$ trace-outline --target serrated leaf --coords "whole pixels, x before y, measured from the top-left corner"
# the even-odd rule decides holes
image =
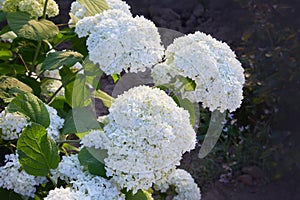
[[[108,108],[110,108],[113,102],[114,102],[114,98],[109,95],[106,93],[100,90],[98,90],[94,92],[93,95],[94,98],[97,98],[103,101],[101,102]]]
[[[87,10],[87,13],[86,11],[85,16],[94,16],[94,15],[102,13],[104,11],[109,9],[109,7],[106,1],[104,0],[78,0],[78,2],[82,5],[84,5]]]
[[[17,143],[17,147],[19,159],[19,161],[23,169],[29,174],[36,176],[47,176],[51,169],[57,168],[60,159],[57,146],[53,140],[48,136],[47,131],[44,127],[33,122],[31,126],[26,127],[20,136]]]
[[[126,198],[124,199],[129,200],[153,200],[152,194],[148,191],[144,190],[139,189],[141,190],[138,190],[136,194],[133,194],[132,192],[128,192],[126,195]]]
[[[19,112],[23,114],[28,117],[31,121],[39,124],[45,127],[49,127],[50,121],[49,114],[46,107],[43,102],[34,95],[30,93],[22,93],[24,94],[20,94],[10,102],[7,108],[8,112]]]
[[[98,122],[96,117],[91,111],[86,108],[79,108],[79,107],[71,110],[66,118],[62,132],[64,134],[76,133],[80,133],[88,131],[92,129],[97,129],[101,128]]]
[[[13,31],[20,37],[22,37],[38,41],[51,39],[52,38],[57,34],[59,33],[59,30],[57,26],[52,22],[48,20],[44,19],[38,21],[30,18],[30,14],[22,12],[9,12],[11,13],[7,13],[7,20],[8,24]]]
[[[8,103],[19,94],[23,92],[32,92],[32,89],[27,85],[15,78],[6,76],[0,76],[0,98],[3,99],[4,102]],[[18,89],[17,91],[14,89]]]
[[[42,71],[49,70],[54,70],[59,68],[62,66],[71,67],[77,63],[82,61],[83,55],[77,52],[69,51],[59,51],[57,52],[49,53],[42,65],[41,68]]]
[[[91,174],[98,175],[104,177],[106,177],[106,173],[104,161],[99,161],[99,160],[94,157],[86,147],[85,147],[83,148],[82,148],[78,155],[78,159],[79,159],[81,165],[85,166]],[[106,150],[97,149],[97,153],[101,155],[103,157],[107,157],[107,153]],[[104,160],[104,158],[102,159]]]

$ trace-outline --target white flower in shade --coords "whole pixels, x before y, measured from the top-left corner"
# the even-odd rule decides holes
[[[55,141],[58,142],[60,139],[60,132],[59,130],[63,127],[64,123],[64,119],[59,116],[58,117],[57,111],[53,108],[45,104],[46,107],[49,114],[50,120],[50,124],[48,128],[47,126],[47,131],[49,136]]]
[[[245,81],[241,64],[236,58],[235,54],[226,43],[218,41],[210,36],[200,32],[196,32],[176,39],[174,41],[166,50],[166,63],[155,66],[152,72],[153,78],[156,84],[166,84],[165,76],[172,77],[183,96],[194,102],[202,102],[204,107],[208,107],[211,111],[218,110],[222,112],[228,109],[231,112],[240,107],[243,96],[243,85]],[[183,85],[179,86],[177,76],[183,77],[187,77],[195,82],[196,86],[195,91],[189,91],[185,90]]]
[[[119,10],[106,10],[101,16],[97,15],[93,17],[87,18],[85,22],[81,24],[79,21],[75,31],[79,36],[84,36],[90,34],[87,40],[87,44],[90,60],[96,64],[99,64],[100,68],[107,74],[118,74],[122,72],[122,70],[133,72],[144,71],[148,68],[151,67],[161,61],[164,54],[164,49],[161,44],[161,40],[158,31],[153,22],[142,17],[137,16],[135,18]]]
[[[43,14],[45,0],[5,0],[2,7],[3,11],[8,12],[15,12],[19,10],[20,11],[29,13],[31,16],[36,17],[41,17]],[[54,17],[58,15],[59,13],[59,9],[57,3],[53,0],[48,0],[47,8],[46,11],[46,15],[48,15],[48,17]]]
[[[35,176],[27,174],[23,169],[22,171],[20,164],[18,160],[18,156],[14,154],[10,154],[5,156],[5,160],[6,164],[4,166],[0,167],[0,187],[8,190],[12,190],[17,193],[27,197],[34,197],[36,190],[35,186],[37,186],[43,183],[46,183],[47,181],[46,177]]]
[[[44,75],[45,78],[49,78],[48,79],[42,82],[41,87],[41,94],[44,96],[49,98],[51,96],[62,86],[61,77],[59,73],[59,70],[50,70],[52,71],[46,70],[43,75]],[[64,88],[60,88],[62,89],[55,95],[58,96],[64,96],[65,93]]]
[[[79,161],[78,159],[78,155],[72,154],[74,155],[67,156],[63,156],[61,161],[56,169],[51,170],[51,172],[53,179],[57,181],[57,178],[61,178],[60,179],[65,181],[68,182],[79,179],[87,175],[83,171],[83,166],[81,166]]]
[[[201,199],[201,195],[200,190],[191,175],[186,171],[182,169],[175,169],[168,177],[164,177],[164,180],[160,180],[162,181],[157,183],[155,186],[163,192],[165,192],[168,188],[168,187],[172,185],[175,186],[175,190],[177,194],[178,195],[173,198],[175,200],[199,200]]]
[[[0,114],[0,127],[2,134],[1,133],[1,138],[5,140],[11,140],[18,139],[21,133],[28,124],[29,123],[27,119],[23,114],[15,112],[16,113],[10,113],[5,110],[3,110]]]
[[[104,127],[104,131],[93,131],[82,139],[82,145],[89,147],[93,147],[107,150],[108,156],[105,160],[104,159],[108,177],[112,176],[112,180],[118,183],[123,188],[131,189],[135,192],[139,189],[148,189],[158,180],[167,175],[179,165],[184,152],[189,151],[195,147],[196,135],[189,121],[189,113],[176,105],[172,98],[168,96],[165,92],[157,88],[151,88],[147,86],[140,86],[131,89],[116,98],[109,111],[109,123]]]
[[[43,199],[46,200],[60,200],[58,199],[65,200],[90,200],[92,199],[88,197],[83,193],[79,191],[75,191],[70,189],[71,188],[64,188],[60,187],[62,188],[55,188],[54,190],[50,190],[48,195]]]

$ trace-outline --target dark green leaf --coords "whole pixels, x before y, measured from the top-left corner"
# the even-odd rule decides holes
[[[33,123],[33,124],[25,128],[25,129],[20,136],[17,143],[17,147],[19,159],[19,161],[23,169],[29,174],[36,176],[48,176],[50,169],[54,169],[58,166],[60,158],[58,153],[58,149],[55,143],[48,135],[46,129],[42,126],[38,124]]]
[[[84,5],[87,10],[87,14],[86,12],[85,16],[93,16],[97,14],[99,14],[108,9],[110,9],[109,8],[106,1],[104,0],[78,0],[78,2],[82,5]]]
[[[7,108],[8,112],[18,112],[22,113],[28,117],[31,121],[39,124],[45,126],[43,127],[48,127],[50,123],[50,121],[49,114],[46,107],[43,102],[34,95],[30,93],[23,93],[25,94],[20,94],[15,98],[11,101]]]
[[[57,34],[58,34],[59,30],[56,25],[52,22],[48,20],[43,19],[39,21],[31,19],[30,14],[22,12],[12,12],[7,14],[7,18],[8,24],[10,27],[18,36],[38,41],[51,39],[52,38]]]
[[[72,109],[66,118],[62,132],[64,134],[76,133],[80,133],[88,131],[92,129],[97,129],[101,128],[98,122],[96,117],[91,111],[86,108],[78,108],[80,107]]]
[[[86,147],[85,147],[83,148],[82,148],[78,155],[78,159],[79,159],[81,165],[85,166],[91,174],[98,175],[104,177],[106,177],[106,172],[104,163],[104,158],[108,156],[106,150],[94,149],[94,153],[98,154],[98,158],[99,156],[103,157],[103,160],[101,161],[100,161],[94,157]]]
[[[78,62],[81,62],[83,57],[83,55],[77,52],[69,51],[63,51],[65,52],[60,51],[58,52],[49,53],[42,65],[41,70],[43,71],[48,70],[52,70],[60,68],[62,66],[71,67]]]
[[[6,200],[23,200],[23,198],[18,194],[11,190],[5,190],[7,189],[0,188],[0,193],[1,199]]]
[[[33,93],[37,96],[40,96],[41,90],[40,84],[42,84],[35,79],[24,75],[18,75],[17,78],[24,83],[28,85],[31,85],[29,86],[33,89]]]
[[[0,21],[2,21],[6,20],[6,14],[8,13],[0,11]]]

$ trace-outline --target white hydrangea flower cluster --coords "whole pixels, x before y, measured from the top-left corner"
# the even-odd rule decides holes
[[[178,195],[173,198],[175,200],[181,200],[185,199],[192,200],[199,200],[201,199],[201,195],[200,190],[191,175],[186,171],[182,169],[176,169],[167,177],[164,178],[166,179],[160,182],[155,186],[163,192],[165,192],[169,187],[169,186],[173,185],[175,186],[175,190],[177,194]]]
[[[30,122],[26,117],[26,116],[21,113],[13,112],[15,113],[10,113],[5,110],[3,110],[0,114],[0,128],[2,132],[1,137],[5,140],[11,140],[18,139],[23,130],[30,124]],[[46,107],[49,114],[50,120],[50,124],[47,128],[48,135],[55,141],[58,142],[60,139],[60,134],[59,129],[61,129],[62,128],[64,123],[64,119],[63,119],[57,115],[57,111],[53,108],[45,104]]]
[[[21,133],[28,124],[29,123],[27,119],[23,114],[15,112],[16,113],[10,113],[5,110],[3,110],[0,114],[0,128],[2,132],[1,137],[2,139],[7,140],[13,140],[18,139]]]
[[[116,184],[110,180],[105,179],[99,176],[94,176],[83,170],[85,169],[81,166],[77,155],[71,155],[69,156],[63,156],[61,161],[57,169],[51,171],[53,179],[57,181],[58,176],[62,180],[63,180],[71,184],[71,193],[75,192],[80,194],[84,194],[84,198],[95,200],[99,199],[100,200],[104,199],[121,200],[125,199],[125,196],[120,191]],[[57,192],[61,192],[58,189]]]
[[[147,86],[139,86],[129,90],[123,94],[118,96],[109,110],[109,123],[104,127],[104,131],[93,131],[82,139],[83,146],[98,148],[107,150],[108,157],[104,159],[107,172],[106,174],[119,184],[121,188],[126,188],[135,192],[139,189],[149,189],[154,183],[170,173],[179,165],[183,153],[189,151],[195,147],[196,138],[196,134],[189,121],[189,113],[185,110],[177,106],[173,99],[163,91],[157,88],[151,88]]]
[[[50,190],[48,195],[43,199],[46,200],[56,200],[60,199],[65,200],[91,200],[85,194],[79,191],[75,191],[70,189],[71,188],[64,188],[60,187],[62,188],[55,188],[54,190]]]
[[[191,79],[196,83],[196,87],[194,91],[186,91],[182,85],[180,89],[183,96],[194,102],[202,102],[204,107],[208,107],[211,111],[218,110],[222,112],[228,109],[231,112],[236,110],[241,105],[241,101],[243,98],[243,92],[242,90],[245,80],[241,64],[236,58],[235,54],[226,43],[218,41],[210,36],[200,32],[197,32],[175,39],[173,43],[166,49],[166,62],[162,64],[155,66],[152,73],[155,84],[167,84],[171,78],[176,81],[175,85],[179,85],[176,76],[187,77]]]
[[[96,64],[99,64],[100,68],[107,74],[120,74],[123,70],[133,72],[144,71],[148,68],[151,67],[161,61],[164,54],[164,49],[161,44],[161,40],[157,28],[151,21],[139,16],[133,17],[119,10],[107,10],[100,15],[96,15],[92,17],[87,17],[79,21],[76,26],[75,31],[80,38],[88,35],[87,44],[90,60]]]
[[[49,98],[51,96],[62,86],[61,77],[59,73],[59,70],[50,70],[52,71],[46,70],[43,75],[44,75],[45,78],[50,78],[43,82],[42,81],[41,88],[41,94],[44,96]],[[65,92],[64,88],[62,88],[57,94],[56,96],[64,96]]]
[[[57,168],[52,170],[51,171],[52,176],[55,181],[59,178],[69,183],[70,182],[74,180],[81,179],[86,175],[83,171],[83,166],[81,166],[77,155],[73,154],[69,156],[63,156]]]
[[[63,127],[64,123],[64,119],[59,116],[58,115],[56,109],[52,108],[52,107],[45,104],[46,107],[49,114],[50,121],[50,125],[48,126],[46,130],[47,130],[48,134],[54,141],[58,142],[60,139],[60,134],[59,130]]]
[[[0,187],[9,190],[13,190],[17,193],[27,197],[34,197],[36,190],[35,186],[37,186],[43,183],[46,183],[47,181],[46,177],[35,176],[27,174],[24,170],[21,169],[21,166],[18,160],[18,156],[15,154],[5,155],[5,160],[6,164],[4,166],[0,167]]]
[[[43,14],[45,0],[5,0],[2,4],[1,9],[6,12],[15,12],[19,10],[20,11],[29,13],[31,16],[36,17],[41,17]],[[59,9],[57,3],[53,0],[48,0],[47,9],[46,8],[46,13],[48,16],[49,17],[54,17],[58,15],[59,13]]]

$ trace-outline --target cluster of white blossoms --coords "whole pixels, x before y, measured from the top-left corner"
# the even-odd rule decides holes
[[[77,155],[71,155],[69,156],[63,156],[61,161],[57,169],[51,170],[52,177],[56,182],[58,178],[65,181],[71,185],[70,189],[65,190],[63,189],[55,189],[54,191],[50,191],[48,198],[51,199],[55,199],[57,193],[64,193],[73,197],[73,195],[82,197],[82,199],[93,199],[91,200],[101,199],[122,200],[126,198],[120,191],[116,184],[112,180],[108,180],[99,176],[95,176],[91,174],[84,170],[83,166],[81,166]]]
[[[61,77],[59,73],[59,70],[47,70],[43,73],[43,77],[48,78],[42,82],[41,87],[41,94],[46,97],[50,97],[51,96],[62,86]],[[62,89],[55,95],[58,96],[64,96],[65,92],[64,88],[60,88]]]
[[[243,98],[243,92],[242,90],[245,80],[241,64],[236,58],[235,54],[226,43],[218,41],[210,36],[200,32],[197,32],[175,39],[173,43],[166,49],[166,60],[165,62],[154,67],[152,74],[155,84],[166,84],[170,83],[170,80],[174,81],[183,96],[194,102],[202,102],[204,107],[208,107],[211,111],[218,110],[222,112],[228,109],[231,112],[236,110],[241,105],[241,101]],[[195,82],[196,86],[194,91],[185,90],[184,85],[179,82],[177,78],[178,77],[187,77]]]
[[[91,200],[85,194],[80,192],[81,191],[76,191],[72,190],[69,188],[64,188],[60,187],[62,188],[55,188],[54,190],[50,190],[48,195],[43,199],[46,200],[56,200],[60,199],[67,200]]]
[[[126,188],[135,192],[139,189],[148,189],[157,181],[171,173],[180,163],[183,153],[189,151],[195,147],[196,139],[196,134],[189,121],[189,113],[182,108],[178,107],[171,97],[170,97],[163,91],[157,88],[151,88],[147,86],[138,86],[127,91],[123,94],[117,97],[109,110],[109,123],[104,127],[104,131],[93,131],[82,139],[83,146],[103,149],[107,150],[108,156],[105,160],[106,171],[106,175],[119,184],[121,188]]]
[[[36,17],[41,17],[43,14],[45,0],[5,0],[1,2],[0,3],[0,9],[6,12],[13,12],[20,11],[29,13],[31,16]],[[46,10],[46,14],[50,17],[54,17],[58,15],[59,13],[59,9],[57,3],[53,0],[48,0],[47,8]]]
[[[171,185],[175,186],[175,192],[178,194],[172,199],[175,200],[181,200],[185,199],[192,200],[199,200],[201,199],[201,195],[200,190],[199,188],[190,174],[186,171],[182,169],[176,169],[167,177],[166,177],[154,186],[163,192],[167,192],[166,191]]]
[[[21,133],[28,124],[28,120],[27,119],[23,114],[15,112],[14,113],[10,113],[5,110],[3,110],[0,114],[0,122],[1,138],[5,140],[13,140],[18,139]]]
[[[120,74],[123,70],[133,72],[144,71],[161,61],[164,54],[164,49],[161,44],[161,40],[157,28],[152,21],[151,21],[139,16],[133,17],[120,10],[108,10],[100,14],[91,17],[87,17],[79,21],[76,26],[75,31],[79,37],[89,36],[87,40],[87,46],[89,53],[89,59],[96,64],[99,64],[100,68],[107,74]]]
[[[7,110],[3,110],[0,114],[0,120],[1,138],[5,140],[11,140],[18,139],[23,130],[27,127],[30,123],[29,119],[25,118],[27,117],[21,113],[16,112],[12,113],[7,112]],[[60,134],[59,129],[61,129],[62,128],[64,123],[64,119],[63,119],[57,115],[57,111],[53,108],[45,104],[46,107],[49,114],[50,121],[50,125],[47,128],[48,135],[55,141],[58,142],[60,139]]]
[[[20,194],[26,197],[34,197],[36,190],[35,186],[37,186],[43,183],[46,183],[47,181],[46,177],[35,176],[27,174],[24,170],[21,169],[21,166],[18,160],[18,156],[14,154],[10,154],[5,156],[5,160],[6,164],[5,165],[0,167],[0,187],[9,190],[13,189],[16,193]]]

